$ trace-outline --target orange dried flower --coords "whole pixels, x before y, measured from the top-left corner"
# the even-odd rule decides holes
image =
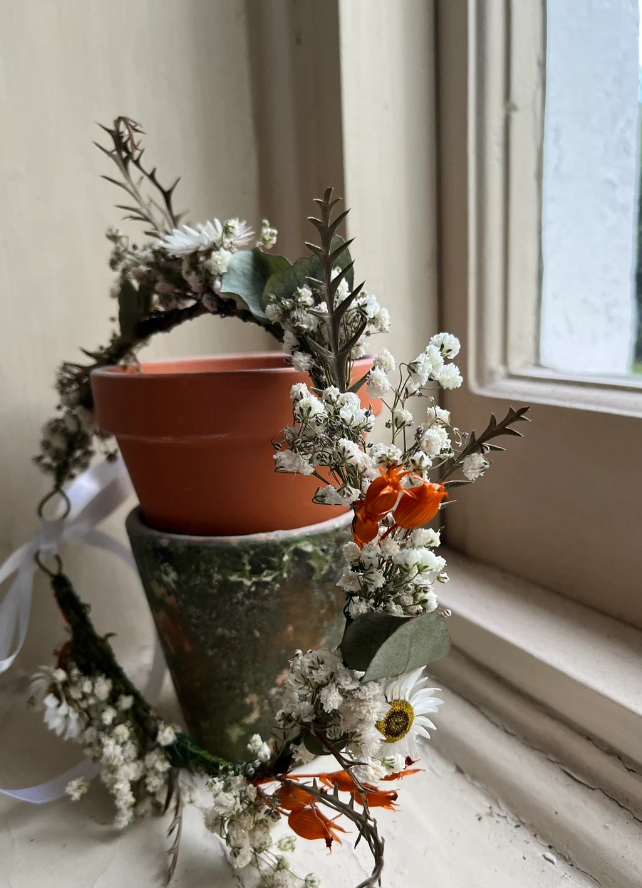
[[[315,804],[311,804],[300,809],[291,812],[288,818],[288,823],[293,832],[305,839],[312,840],[323,839],[329,849],[335,839],[341,845],[341,840],[337,833],[347,831],[324,815]]]
[[[310,840],[323,839],[329,849],[334,839],[340,844],[342,843],[337,833],[347,831],[328,818],[320,811],[314,799],[302,788],[296,786],[286,785],[278,789],[279,808],[284,812],[288,812],[288,824],[295,833],[303,838]]]
[[[372,481],[363,500],[355,504],[355,517],[352,530],[355,541],[361,548],[368,542],[376,538],[380,520],[394,508],[403,492],[401,485],[402,478],[409,474],[402,466],[391,468],[380,468],[380,476]]]
[[[393,790],[380,790],[376,785],[368,783],[362,783],[367,792],[363,794],[358,792],[348,772],[343,770],[335,772],[318,774],[319,781],[330,787],[337,786],[340,791],[352,794],[358,804],[362,804],[365,797],[369,807],[380,807],[390,810],[396,810],[394,803],[399,795]]]
[[[405,489],[394,513],[395,522],[400,528],[409,529],[418,527],[428,522],[437,514],[442,500],[448,496],[447,492],[443,484],[437,484],[424,480],[420,485]]]

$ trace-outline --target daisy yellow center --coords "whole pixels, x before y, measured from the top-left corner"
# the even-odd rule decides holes
[[[409,732],[414,721],[414,710],[411,704],[405,700],[396,700],[391,703],[389,711],[384,718],[376,722],[376,727],[384,736],[387,743],[394,743],[404,738]]]

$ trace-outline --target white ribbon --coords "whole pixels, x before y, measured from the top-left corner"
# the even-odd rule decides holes
[[[8,593],[0,604],[0,674],[8,669],[19,653],[25,641],[31,608],[33,583],[38,567],[35,559],[37,555],[43,560],[55,556],[61,543],[79,544],[83,543],[112,552],[136,571],[136,565],[130,549],[119,541],[96,529],[99,525],[127,500],[134,490],[122,460],[105,461],[92,467],[75,479],[66,492],[70,505],[69,514],[64,518],[42,519],[39,531],[26,543],[12,553],[0,567],[0,583],[16,575]],[[59,776],[36,786],[14,790],[0,789],[0,793],[33,803],[40,804],[62,797],[68,781],[78,776],[93,777],[96,772],[95,766],[84,760]],[[155,704],[161,689],[166,667],[157,636],[152,667],[143,693]]]

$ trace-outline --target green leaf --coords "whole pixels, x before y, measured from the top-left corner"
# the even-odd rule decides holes
[[[315,755],[327,755],[331,754],[328,749],[324,746],[319,737],[306,731],[303,739],[304,745],[308,750]],[[347,744],[347,740],[331,741],[334,748],[339,751],[345,748]]]
[[[269,296],[274,296],[277,301],[291,298],[297,288],[309,284],[309,279],[320,280],[322,275],[322,269],[320,260],[316,255],[300,259],[292,265],[276,271],[266,282],[260,307],[264,310]],[[337,259],[336,266],[342,270],[352,262],[348,248]],[[345,241],[336,234],[332,241],[332,250],[336,251]],[[351,290],[353,285],[353,274],[352,270],[345,276]]]
[[[221,290],[222,295],[233,296],[242,302],[252,313],[257,319],[266,320],[266,315],[262,306],[262,298],[266,283],[270,277],[280,272],[284,272],[290,268],[290,264],[285,257],[270,254],[256,249],[250,251],[240,251],[234,254],[229,263],[227,271],[222,275]]]
[[[365,672],[364,681],[396,676],[416,669],[444,656],[449,651],[450,641],[444,617],[433,612],[415,617],[402,617],[379,613],[362,615],[347,626],[341,645],[341,650],[345,661],[351,668]]]

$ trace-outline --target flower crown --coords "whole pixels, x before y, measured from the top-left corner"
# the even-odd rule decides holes
[[[295,384],[291,392],[293,419],[276,445],[275,470],[318,477],[317,503],[353,508],[352,542],[345,544],[345,568],[339,583],[346,595],[344,635],[338,650],[294,651],[275,723],[275,742],[253,736],[246,761],[228,762],[162,720],[117,664],[107,636],[98,635],[58,558],[55,570],[44,567],[71,634],[52,668],[43,668],[33,679],[31,701],[44,710],[45,724],[65,738],[79,742],[116,802],[116,824],[123,828],[140,812],[173,808],[170,879],[177,862],[181,805],[194,796],[189,774],[206,776],[209,801],[204,810],[205,826],[225,841],[233,867],[255,864],[266,886],[320,885],[317,875],[294,876],[287,858],[297,837],[341,844],[351,822],[372,853],[375,867],[359,888],[380,883],[384,845],[372,810],[395,810],[398,796],[395,783],[412,774],[441,702],[423,675],[423,666],[448,652],[447,612],[439,611],[436,589],[448,580],[438,531],[424,527],[446,503],[453,487],[475,481],[490,465],[489,453],[504,449],[490,442],[501,435],[519,435],[512,425],[525,419],[526,408],[511,409],[500,423],[493,416],[482,435],[460,433],[436,400],[437,390],[457,388],[463,380],[454,360],[460,342],[447,332],[434,335],[421,355],[400,367],[387,349],[380,349],[368,374],[353,381],[353,361],[365,354],[368,337],[389,331],[389,313],[355,281],[349,245],[336,233],[347,212],[335,217],[331,188],[319,201],[320,218],[311,218],[321,242],[307,244],[312,255],[293,264],[266,251],[276,243],[277,231],[264,220],[256,248],[242,251],[254,233],[237,219],[182,228],[172,205],[175,184],[166,190],[144,164],[138,124],[120,117],[108,131],[113,146],[102,149],[117,166],[121,179],[112,181],[129,194],[128,217],[144,223],[151,240],[139,247],[114,228],[109,231],[120,327],[106,347],[88,353],[91,365],[63,363],[58,374],[59,414],[46,425],[38,464],[54,481],[39,510],[54,496],[68,504],[64,487],[88,466],[97,446],[114,459],[114,446],[95,425],[89,376],[94,367],[135,362],[138,349],[153,335],[209,312],[260,324],[281,342],[291,364],[310,374],[310,385]],[[364,386],[372,398],[381,398],[388,412],[388,442],[368,442],[375,418],[356,393]],[[337,770],[301,775],[295,770],[318,754],[335,758]],[[77,778],[66,789],[73,800],[81,797],[88,784]],[[273,842],[272,827],[285,820],[291,833]]]

